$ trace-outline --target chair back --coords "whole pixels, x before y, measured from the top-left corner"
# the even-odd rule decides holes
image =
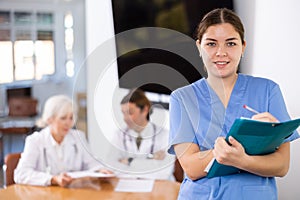
[[[21,153],[10,153],[5,156],[3,168],[4,178],[4,186],[6,186],[6,187],[12,184],[15,184],[14,179],[14,171],[17,166],[18,163],[21,156]]]

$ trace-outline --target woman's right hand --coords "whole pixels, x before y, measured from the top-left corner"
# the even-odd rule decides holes
[[[52,177],[51,181],[51,185],[57,185],[63,187],[65,187],[69,185],[72,181],[73,180],[72,177],[71,177],[65,173],[62,173],[58,175]]]
[[[164,150],[160,150],[160,151],[154,153],[153,158],[154,159],[159,160],[163,160],[166,156],[166,152]]]
[[[244,164],[248,156],[245,151],[244,147],[234,138],[231,136],[229,136],[229,145],[226,141],[224,137],[218,137],[215,141],[213,152],[213,154],[217,161],[221,164],[233,166],[240,168],[240,164]]]

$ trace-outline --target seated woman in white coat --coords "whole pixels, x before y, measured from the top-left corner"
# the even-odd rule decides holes
[[[125,176],[154,179],[163,179],[174,180],[173,174],[175,157],[167,153],[168,141],[168,131],[162,127],[150,121],[151,107],[151,103],[141,89],[136,89],[129,92],[121,101],[121,108],[126,127],[122,130],[117,131],[113,138],[111,146],[106,163],[109,166],[115,171],[121,172],[121,177]]]
[[[42,119],[47,125],[45,128],[38,132],[36,132],[26,138],[24,150],[14,174],[14,179],[16,183],[23,184],[38,185],[43,186],[56,185],[64,187],[69,185],[72,181],[72,178],[66,173],[71,171],[94,170],[98,170],[104,173],[111,173],[104,169],[101,169],[103,166],[90,155],[84,133],[78,130],[72,129],[75,120],[74,115],[73,103],[71,99],[63,95],[59,95],[49,98],[45,104]]]

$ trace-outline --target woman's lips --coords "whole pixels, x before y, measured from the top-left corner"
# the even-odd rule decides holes
[[[227,61],[216,61],[218,62],[214,62],[214,63],[218,69],[222,69],[226,67],[229,62]]]

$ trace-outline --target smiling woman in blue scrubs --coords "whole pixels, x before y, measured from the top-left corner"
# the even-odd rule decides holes
[[[246,154],[242,145],[232,137],[228,138],[231,145],[228,145],[224,139],[235,119],[242,117],[248,117],[256,120],[273,122],[290,120],[279,86],[271,80],[249,76],[237,73],[238,66],[246,46],[244,38],[244,28],[238,16],[230,10],[222,8],[214,10],[208,13],[199,24],[196,44],[202,58],[208,76],[173,92],[170,99],[170,146],[169,153],[176,154],[186,174],[180,190],[178,199],[241,199],[245,200],[250,199],[262,200],[277,199],[277,191],[275,177],[281,177],[287,175],[290,159],[290,141],[297,139],[299,135],[295,132],[279,147],[277,151],[271,154],[259,156],[251,156]],[[214,157],[221,164],[234,166],[244,171],[238,174],[212,178],[206,178],[205,168]],[[242,106],[248,105],[260,113],[254,114]]]

